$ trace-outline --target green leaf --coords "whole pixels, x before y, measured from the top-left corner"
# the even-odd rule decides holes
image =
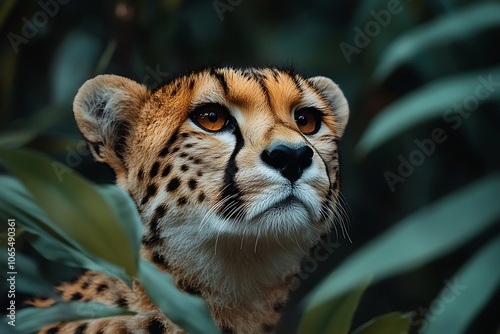
[[[59,229],[50,222],[45,213],[35,204],[33,199],[19,181],[12,177],[8,176],[0,176],[0,186],[2,190],[0,193],[0,216],[4,219],[15,219],[17,224],[21,226],[27,231],[34,234],[50,237],[55,242],[70,245],[61,235]]]
[[[313,309],[327,303],[357,285],[372,275],[375,281],[407,271],[443,256],[473,238],[494,223],[500,216],[500,207],[497,202],[500,197],[500,173],[493,173],[431,204],[412,214],[401,221],[351,256],[334,271],[324,279],[322,283],[309,294],[305,301],[307,310]]]
[[[101,55],[98,62],[97,63],[94,73],[94,75],[102,74],[111,61],[112,58],[115,53],[118,44],[117,40],[112,39],[114,40],[109,41],[107,46],[103,53]]]
[[[30,295],[37,295],[52,296],[54,294],[54,287],[45,280],[40,278],[44,276],[40,272],[35,262],[30,258],[24,254],[16,251],[16,259],[15,257],[17,275],[16,278],[16,290]],[[1,250],[4,251],[3,247]]]
[[[374,318],[366,323],[362,325],[352,332],[352,334],[376,334],[399,333],[408,333],[410,325],[410,314],[402,314],[398,312],[392,312],[387,314],[381,315]]]
[[[114,218],[120,225],[120,227],[126,235],[131,244],[131,247],[135,254],[138,253],[141,245],[142,229],[142,222],[135,203],[129,195],[124,192],[121,188],[113,185],[107,185],[96,188],[97,189],[108,206],[111,210]]]
[[[16,331],[20,333],[32,333],[44,326],[64,321],[72,321],[98,318],[115,316],[134,315],[134,312],[122,308],[116,307],[112,308],[100,303],[94,302],[62,302],[47,308],[38,308],[32,307],[20,310],[16,315]]]
[[[176,288],[171,277],[160,270],[146,260],[141,258],[139,264],[139,270],[138,277],[146,291],[149,297],[162,311],[170,320],[191,334],[200,333],[204,334],[221,333],[211,317],[209,310],[205,302],[200,298],[182,292]]]
[[[87,32],[82,29],[76,29],[69,32],[61,43],[58,49],[54,54],[51,68],[50,83],[52,95],[52,99],[57,103],[66,103],[72,101],[78,90],[81,86],[93,73],[96,65],[99,59],[100,51],[100,43],[96,36]]]
[[[140,242],[140,233],[136,234],[140,227],[140,220],[137,214],[133,214],[136,205],[125,193],[113,192],[112,198],[109,190],[99,190],[76,173],[61,165],[54,165],[41,156],[23,151],[9,151],[1,150],[0,157],[5,163],[9,172],[18,178],[32,194],[35,202],[43,209],[49,219],[45,220],[45,227],[60,240],[75,249],[84,251],[97,256],[108,262],[123,268],[129,276],[135,276],[137,270],[138,254]],[[112,208],[117,196],[122,196],[120,209],[130,215],[118,214],[116,210]],[[65,178],[60,178],[63,173]]]
[[[0,136],[0,148],[18,148],[33,140],[38,135],[43,131],[60,121],[65,116],[69,114],[68,111],[71,109],[67,106],[59,105],[54,105],[42,109],[28,118],[23,120],[22,125],[18,128],[10,129],[1,133]]]
[[[455,117],[464,117],[452,110],[455,104],[462,104],[465,99],[472,96],[478,101],[485,101],[489,99],[500,99],[500,89],[492,88],[499,85],[500,67],[494,67],[486,70],[454,76],[435,81],[399,99],[387,107],[374,118],[360,140],[356,148],[357,155],[365,155],[395,136],[425,121],[441,117],[447,122],[451,122],[445,115],[457,114]],[[477,89],[486,81],[494,81],[490,91],[486,86],[480,90],[481,94],[487,94],[484,99],[477,95]]]
[[[0,217],[6,220],[12,218],[16,218],[16,225],[20,226],[30,234],[26,236],[34,248],[42,255],[46,258],[55,262],[63,263],[70,266],[81,267],[102,272],[117,277],[131,285],[132,279],[124,273],[123,269],[103,260],[99,257],[89,253],[82,249],[73,246],[64,236],[62,231],[47,218],[45,212],[36,205],[33,198],[19,182],[15,178],[8,176],[0,176],[0,186],[2,190],[0,193]]]
[[[423,333],[428,334],[455,333],[462,333],[470,324],[493,295],[500,284],[500,269],[499,265],[500,245],[500,237],[496,237],[493,241],[490,242],[478,251],[459,271],[451,280],[446,282],[446,286],[432,303],[422,326]],[[438,310],[433,309],[433,305],[438,308]]]
[[[319,333],[326,334],[330,333],[335,334],[348,334],[351,327],[351,323],[360,300],[364,292],[369,285],[368,279],[365,283],[343,295],[333,299],[326,303],[310,309],[305,313],[299,327],[298,333],[300,334]]]
[[[397,40],[392,43],[380,57],[381,61],[374,73],[375,80],[381,81],[388,77],[399,65],[415,57],[433,47],[451,43],[455,41],[472,37],[487,29],[500,25],[500,4],[491,2],[479,4],[467,6],[451,12],[447,15],[442,16],[429,23],[418,26],[412,30],[401,35]]]
[[[0,332],[2,333],[6,333],[17,332],[13,326],[7,324],[11,320],[8,318],[3,318],[6,320],[0,321]]]

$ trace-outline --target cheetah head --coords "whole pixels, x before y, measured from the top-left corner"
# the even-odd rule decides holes
[[[206,240],[221,238],[241,240],[259,238],[278,242],[313,243],[334,224],[339,195],[339,167],[337,146],[348,121],[348,105],[342,92],[332,80],[324,77],[305,78],[292,72],[272,68],[254,69],[211,68],[176,78],[155,91],[129,79],[113,75],[102,75],[88,81],[80,89],[74,101],[74,111],[78,125],[96,160],[108,164],[116,174],[117,184],[133,196],[144,223],[144,244],[168,239],[171,235],[197,236]]]

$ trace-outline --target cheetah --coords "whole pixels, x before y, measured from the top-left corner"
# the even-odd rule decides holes
[[[78,91],[73,104],[76,122],[95,159],[110,166],[115,173],[117,185],[129,193],[135,202],[144,226],[140,255],[171,276],[178,288],[205,300],[216,323],[223,333],[270,333],[274,332],[303,259],[314,245],[337,224],[336,218],[339,211],[339,163],[338,144],[348,123],[349,107],[341,90],[331,79],[320,76],[306,78],[292,71],[274,68],[240,68],[223,67],[205,69],[176,77],[154,91],[132,80],[114,75],[101,75],[87,81]],[[125,307],[135,312],[134,316],[121,316],[48,325],[38,333],[185,333],[155,307],[137,280],[131,289],[120,280],[89,270],[74,282],[62,284],[59,288],[62,299],[100,302]],[[46,307],[47,301],[39,301],[35,306]]]

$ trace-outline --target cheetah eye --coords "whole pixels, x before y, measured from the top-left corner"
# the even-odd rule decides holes
[[[228,121],[227,110],[222,106],[218,104],[207,104],[197,108],[192,112],[190,116],[191,120],[204,130],[211,132],[216,132],[221,130],[227,125]]]
[[[319,111],[314,108],[310,107],[308,108],[304,108],[296,110],[294,114],[295,121],[300,131],[306,135],[311,135],[316,133],[319,131],[321,124],[321,116]]]

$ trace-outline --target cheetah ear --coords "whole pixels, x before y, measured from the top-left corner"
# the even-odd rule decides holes
[[[348,122],[349,114],[349,107],[346,99],[343,93],[336,83],[334,83],[331,79],[321,76],[318,76],[310,78],[306,80],[325,97],[329,102],[335,113],[337,124],[337,132],[340,138],[343,134],[345,129]]]
[[[82,134],[87,141],[91,152],[97,161],[106,163],[113,168],[117,176],[122,175],[126,170],[125,158],[129,151],[128,142],[130,133],[139,119],[139,112],[150,94],[145,86],[126,78],[114,75],[101,75],[85,82],[79,90],[74,100],[73,107],[76,121]]]

